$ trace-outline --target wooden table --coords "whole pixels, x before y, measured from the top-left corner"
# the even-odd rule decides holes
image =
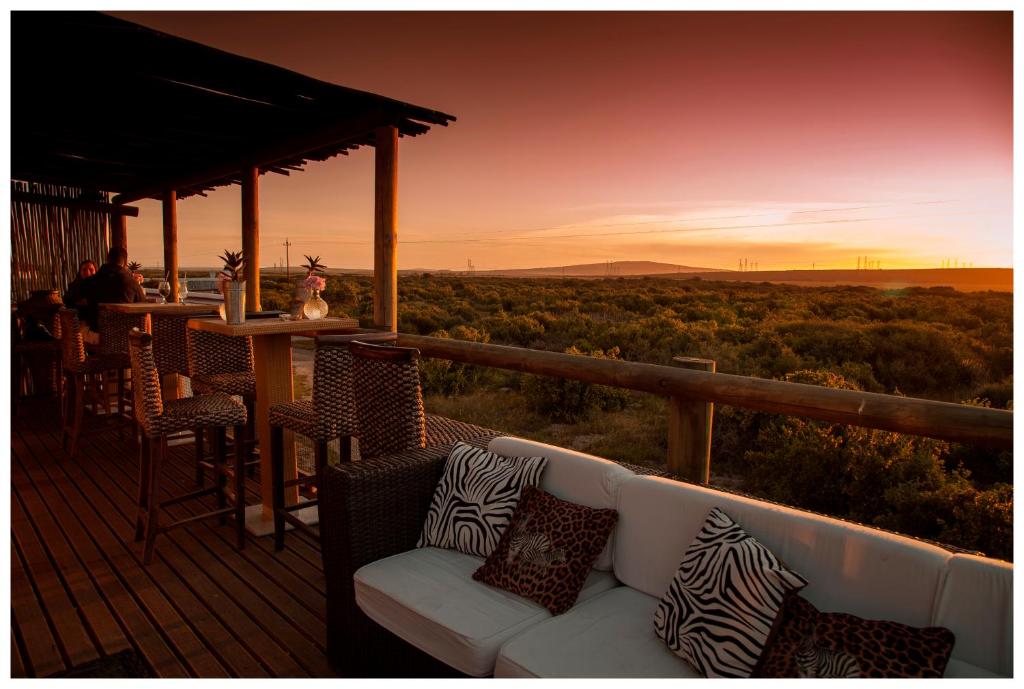
[[[283,320],[279,318],[250,319],[240,325],[230,325],[218,319],[192,319],[187,322],[190,328],[236,337],[253,337],[256,389],[255,412],[255,429],[261,448],[260,456],[261,504],[250,506],[246,511],[246,529],[255,535],[266,535],[273,531],[269,412],[271,405],[293,400],[293,384],[291,339],[293,335],[314,335],[318,333],[352,332],[358,328],[358,320],[348,318],[326,318],[318,320]],[[284,440],[284,475],[286,480],[297,477],[294,450],[293,434],[286,430]],[[298,500],[298,488],[286,489],[285,504],[295,504]]]
[[[186,315],[196,315],[215,314],[218,310],[218,304],[179,304],[152,302],[138,302],[134,303],[114,303],[100,304],[100,308],[105,308],[119,313],[134,314]]]

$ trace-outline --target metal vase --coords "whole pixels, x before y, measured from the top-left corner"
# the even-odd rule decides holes
[[[245,322],[245,309],[246,305],[245,298],[246,286],[244,281],[231,281],[225,283],[223,292],[224,296],[225,319],[228,324],[240,324]]]

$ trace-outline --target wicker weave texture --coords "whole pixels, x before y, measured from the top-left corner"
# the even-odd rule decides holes
[[[319,496],[321,546],[327,597],[327,646],[332,666],[344,677],[434,674],[419,654],[365,616],[355,603],[353,575],[363,565],[414,548],[451,445],[445,445],[409,450],[390,456],[329,466],[324,471]],[[483,448],[498,433],[491,432],[489,436],[469,441]]]
[[[179,431],[203,427],[232,426],[245,425],[247,418],[245,406],[240,402],[224,394],[203,395],[171,401],[165,404],[162,399],[160,379],[153,352],[152,336],[139,332],[131,332],[129,340],[136,419],[148,437],[155,437]]]
[[[424,447],[426,443],[424,408],[420,383],[418,358],[413,357],[403,361],[392,361],[361,356],[357,352],[353,352],[354,385],[358,423],[360,455],[365,458],[393,454],[406,450]]]
[[[73,373],[95,373],[127,367],[128,363],[127,357],[120,355],[87,355],[81,331],[80,321],[77,312],[72,309],[61,309],[58,316],[61,326],[62,337],[60,339],[62,362],[62,367],[66,370]]]
[[[187,332],[187,322],[191,316],[153,313],[151,317],[154,357],[158,369],[162,375],[174,373],[184,376],[189,376]]]
[[[130,314],[120,313],[104,308],[99,308],[98,323],[100,339],[100,353],[109,356],[123,356],[127,366],[129,347],[129,333],[135,328],[143,332],[150,332],[150,319],[149,314]]]
[[[254,371],[254,358],[252,337],[234,337],[188,328],[187,335],[188,370],[190,378],[204,377],[228,373],[245,373]]]

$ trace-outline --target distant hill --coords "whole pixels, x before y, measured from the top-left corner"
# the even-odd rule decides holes
[[[1013,291],[1013,268],[970,268],[966,269],[825,270],[757,271],[740,272],[736,271],[682,274],[679,278],[697,278],[718,281],[764,282],[808,286],[823,286],[844,285],[867,286],[883,289],[899,289],[909,287],[950,287],[960,291]]]
[[[474,275],[489,276],[518,277],[587,277],[648,276],[690,273],[718,273],[720,269],[680,265],[648,261],[616,261],[612,262],[522,269],[508,269],[475,271]]]

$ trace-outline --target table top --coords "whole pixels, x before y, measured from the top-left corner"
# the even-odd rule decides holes
[[[219,306],[215,304],[181,304],[150,302],[138,302],[134,303],[99,304],[101,308],[105,308],[116,312],[130,314],[142,314],[147,313],[165,315],[192,315],[213,314],[217,312]]]
[[[250,336],[311,333],[353,330],[359,327],[358,319],[349,318],[336,318],[328,317],[316,320],[283,320],[279,318],[267,318],[251,319],[241,324],[231,325],[219,319],[193,319],[188,321],[188,326],[193,329],[207,331],[230,336]]]

